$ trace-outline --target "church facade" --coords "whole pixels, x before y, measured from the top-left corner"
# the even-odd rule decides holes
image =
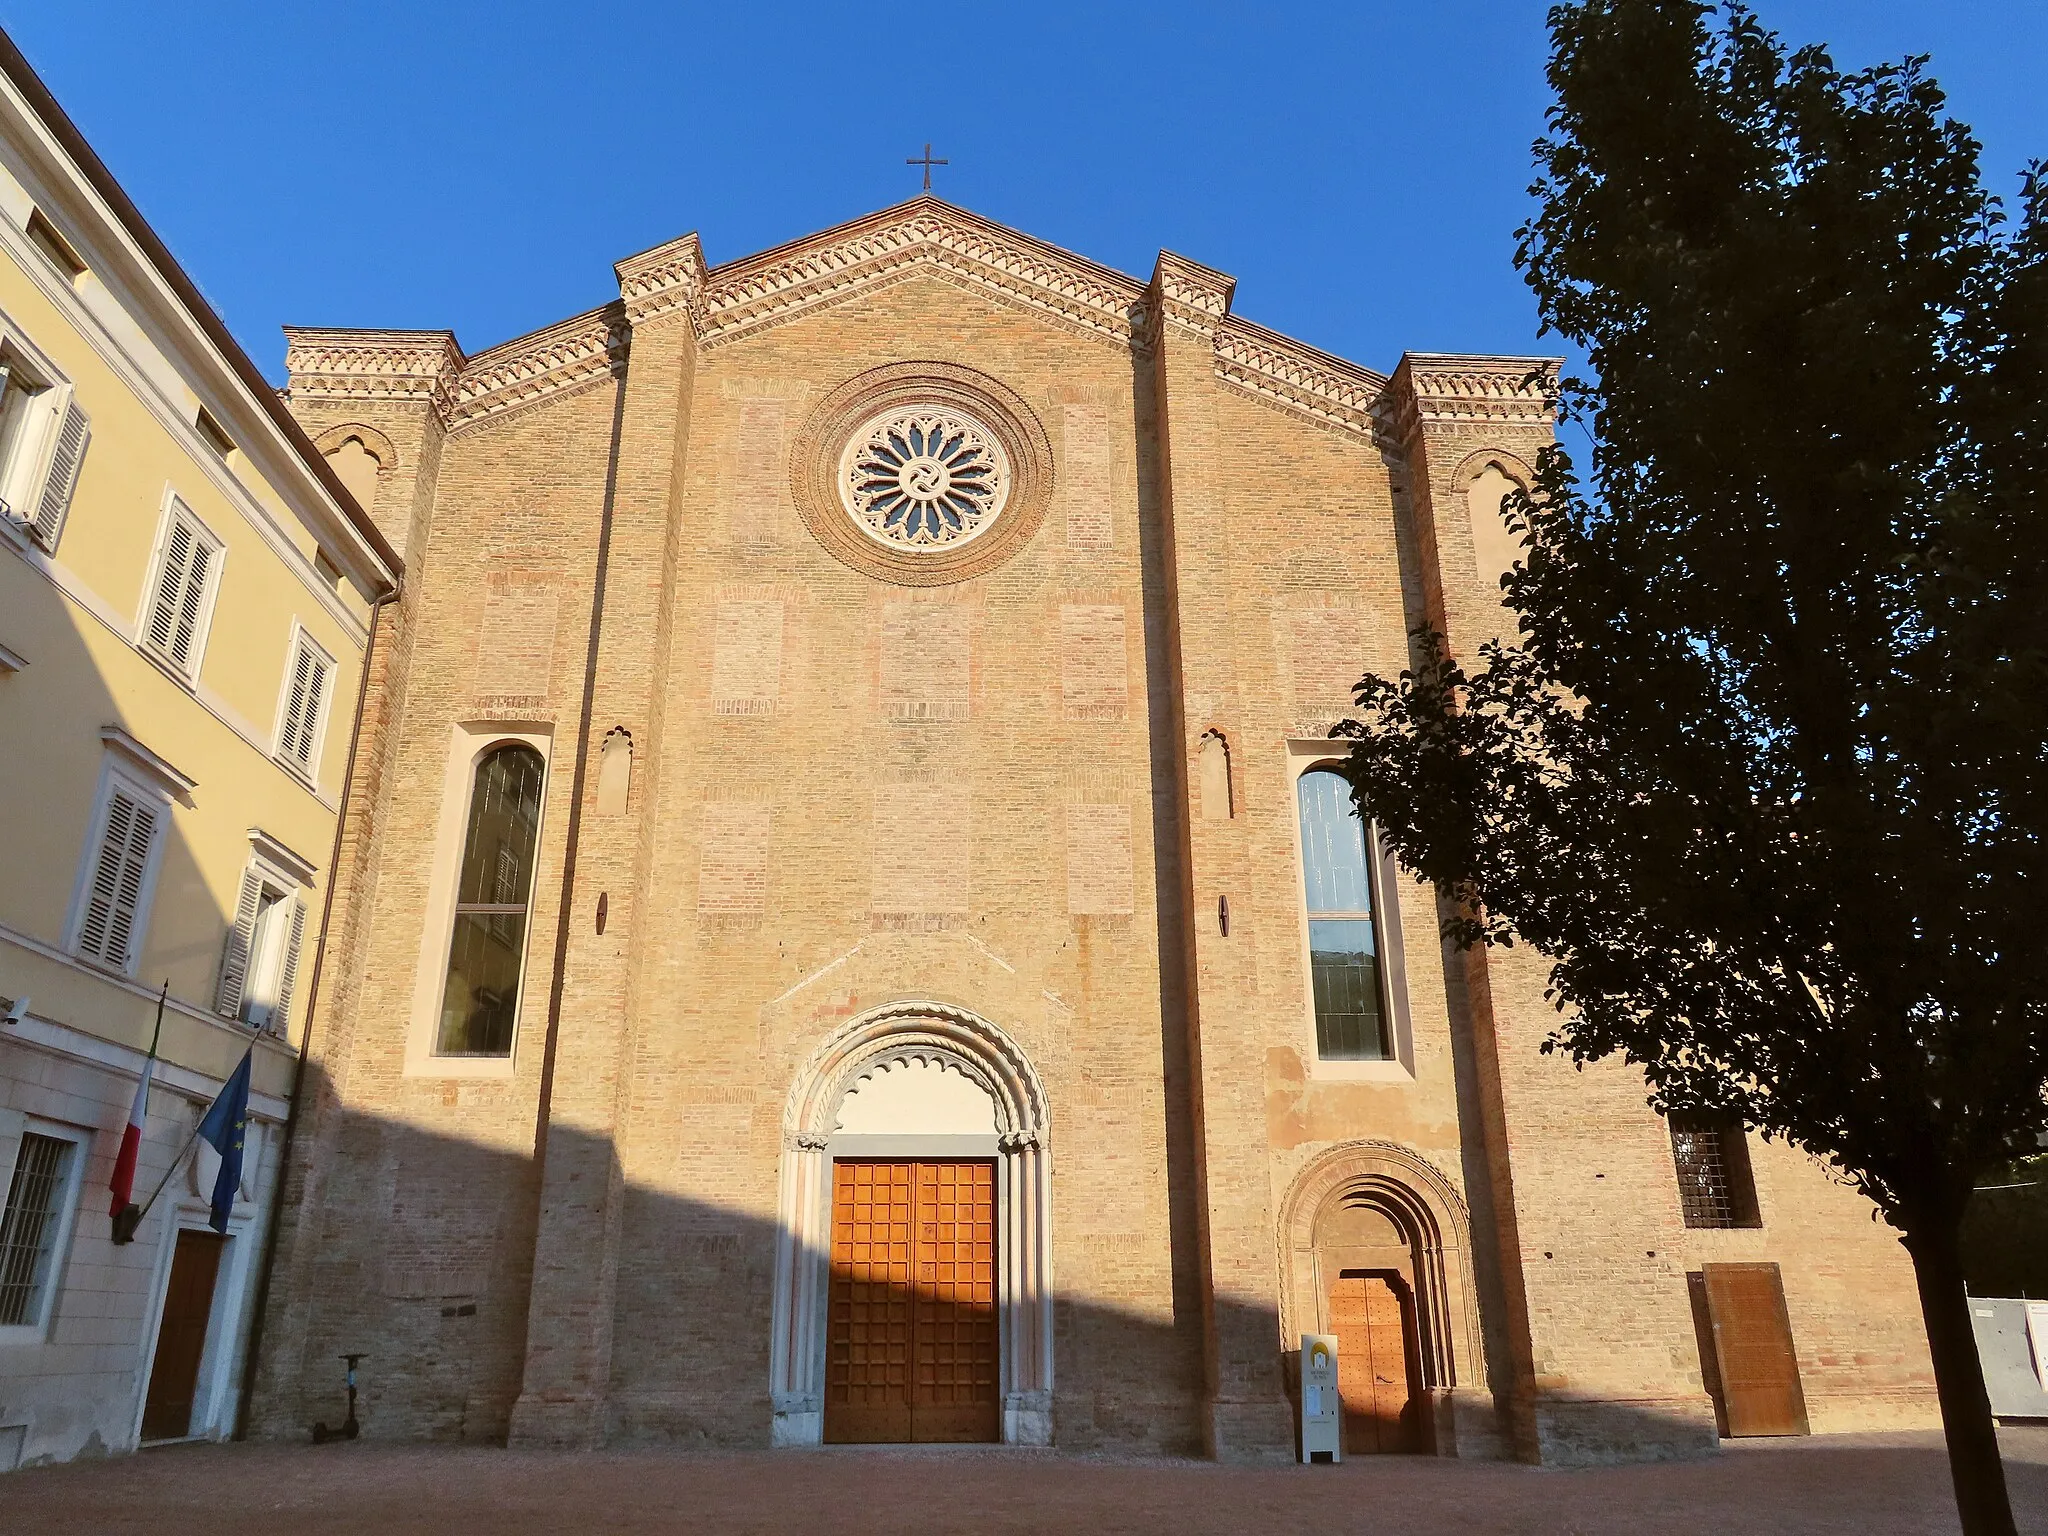
[[[693,235],[618,263],[616,299],[473,357],[446,332],[291,331],[289,406],[406,561],[406,588],[377,624],[254,1377],[253,1431],[287,1437],[342,1413],[339,1354],[360,1352],[364,1434],[562,1446],[968,1440],[1285,1459],[1297,1441],[1301,1336],[1337,1340],[1346,1447],[1565,1462],[1699,1453],[1719,1434],[1929,1424],[1936,1410],[1908,1261],[1865,1202],[1803,1156],[1709,1123],[1665,1124],[1621,1065],[1576,1071],[1536,1049],[1554,1020],[1528,954],[1445,951],[1433,893],[1393,867],[1330,769],[1356,677],[1398,672],[1422,623],[1468,654],[1502,626],[1497,577],[1515,553],[1497,508],[1551,436],[1535,359],[1411,354],[1383,376],[1239,319],[1229,276],[1167,253],[1140,282],[928,197],[711,269]]]

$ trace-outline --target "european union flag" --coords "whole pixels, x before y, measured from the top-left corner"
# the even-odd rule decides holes
[[[210,1227],[224,1234],[242,1175],[253,1047],[250,1047],[199,1125],[198,1135],[220,1152],[220,1167],[211,1195]]]

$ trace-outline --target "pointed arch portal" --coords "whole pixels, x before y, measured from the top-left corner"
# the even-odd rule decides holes
[[[965,1009],[926,1001],[904,1001],[871,1010],[841,1027],[817,1048],[797,1075],[785,1104],[770,1366],[775,1445],[818,1444],[824,1439],[835,1164],[890,1159],[988,1159],[993,1166],[1000,1437],[1005,1444],[1050,1444],[1052,1371],[1049,1157],[1045,1092],[1028,1060],[1003,1030]]]

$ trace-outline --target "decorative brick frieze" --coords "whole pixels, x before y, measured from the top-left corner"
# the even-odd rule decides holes
[[[1234,277],[1164,250],[1158,258],[1149,294],[1153,312],[1159,322],[1204,336],[1213,336],[1229,314],[1235,285]]]
[[[470,357],[457,380],[449,413],[450,430],[488,419],[595,380],[618,375],[625,366],[631,336],[625,309],[613,303]]]
[[[1353,431],[1371,435],[1377,428],[1376,410],[1388,384],[1387,377],[1233,316],[1216,331],[1216,377],[1268,402]]]
[[[677,309],[687,309],[695,320],[705,286],[706,272],[698,235],[690,233],[614,264],[627,320],[634,326]]]
[[[427,401],[445,421],[450,411],[457,379],[466,360],[451,331],[364,330],[286,327],[288,394],[295,401],[312,399],[389,402]]]
[[[1143,327],[1144,288],[1131,278],[983,220],[930,196],[920,198],[794,243],[711,270],[704,299],[702,337],[706,345],[720,345],[926,265],[938,267],[1078,328],[1129,346]]]
[[[1385,410],[1393,439],[1406,443],[1418,430],[1479,425],[1522,427],[1548,432],[1555,423],[1554,394],[1558,360],[1548,358],[1407,353],[1388,384]]]

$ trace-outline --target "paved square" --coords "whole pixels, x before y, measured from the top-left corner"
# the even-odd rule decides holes
[[[303,1536],[469,1532],[522,1536],[526,1533],[815,1532],[823,1536],[1064,1532],[1196,1535],[1282,1531],[1541,1536],[1722,1531],[1910,1536],[1957,1531],[1945,1464],[1936,1436],[1912,1434],[1739,1442],[1713,1461],[1564,1472],[1405,1457],[1358,1459],[1340,1468],[1229,1469],[1202,1462],[1089,1458],[993,1449],[547,1454],[476,1448],[220,1446],[166,1447],[119,1460],[31,1470],[0,1480],[0,1522],[11,1536],[140,1532],[176,1536],[264,1530]],[[2048,1536],[2048,1428],[2005,1432],[2008,1469],[2020,1531]]]

